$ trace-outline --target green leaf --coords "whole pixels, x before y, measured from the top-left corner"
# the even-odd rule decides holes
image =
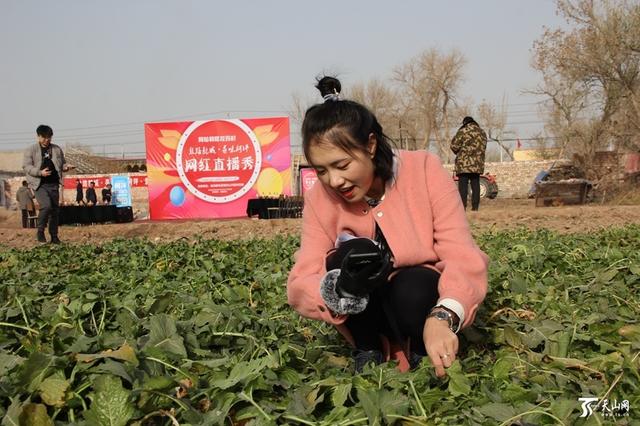
[[[407,415],[409,408],[409,402],[405,396],[396,391],[390,391],[386,389],[357,389],[357,393],[358,399],[368,418],[368,425],[378,425],[383,424],[383,419],[385,420],[384,424],[393,424],[395,420],[389,415]]]
[[[165,376],[152,376],[146,378],[143,383],[142,388],[146,390],[161,390],[176,386],[176,382],[172,378]]]
[[[269,361],[267,358],[262,358],[246,362],[242,361],[234,365],[226,379],[214,380],[211,385],[225,390],[241,382],[246,382],[260,376],[263,369]]]
[[[85,414],[85,418],[89,424],[99,426],[125,426],[133,416],[134,411],[133,406],[129,400],[129,396],[130,392],[124,389],[119,378],[108,375],[102,375],[96,379],[92,399],[91,407]]]
[[[528,286],[526,280],[520,274],[516,274],[511,278],[510,282],[510,286],[511,290],[514,294],[524,294],[527,292]]]
[[[569,420],[575,410],[576,412],[576,416],[579,409],[577,405],[575,400],[569,399],[562,399],[562,398],[552,402],[549,411],[561,419],[565,420]]]
[[[513,328],[509,326],[505,326],[504,329],[504,333],[505,341],[511,346],[518,348],[522,346],[522,342],[519,335]]]
[[[166,293],[163,295],[158,297],[154,302],[150,308],[149,313],[153,314],[157,314],[165,311],[171,304],[173,300],[173,293]]]
[[[125,364],[111,359],[106,359],[103,363],[96,365],[98,366],[91,367],[91,373],[107,373],[112,375],[117,376],[125,380],[129,383],[133,383],[133,379],[125,367]]]
[[[596,273],[596,280],[605,284],[610,283],[613,279],[618,273],[618,269],[610,269],[605,271]]]
[[[65,394],[70,385],[70,384],[65,378],[63,372],[57,372],[46,379],[39,385],[38,389],[43,402],[48,405],[59,408],[64,406],[65,402]]]
[[[31,403],[24,406],[21,413],[19,417],[19,424],[27,426],[54,426],[53,420],[49,416],[47,412],[46,406],[42,404],[37,404]]]
[[[331,396],[331,400],[335,408],[336,407],[343,406],[347,399],[351,391],[352,387],[352,383],[344,383],[346,384],[341,384],[334,387]]]
[[[512,370],[514,364],[514,360],[509,358],[504,357],[497,360],[493,366],[493,377],[499,380],[503,380],[508,379],[509,375]]]
[[[19,426],[19,416],[22,411],[23,405],[19,398],[14,398],[16,399],[11,399],[11,403],[7,410],[6,414],[4,416],[0,425],[3,426]]]
[[[30,356],[22,365],[22,371],[20,375],[20,382],[23,384],[27,384],[27,390],[31,392],[35,391],[43,380],[48,375],[50,368],[53,363],[53,357],[40,352],[33,352]]]
[[[185,350],[183,339],[177,332],[176,324],[174,319],[168,315],[164,314],[160,314],[152,317],[150,321],[150,337],[145,347],[151,347],[158,348],[164,351],[183,357],[187,357],[186,348]]]
[[[517,414],[515,408],[509,404],[493,402],[482,406],[476,409],[485,417],[489,417],[499,422],[502,422],[510,418],[515,416]]]
[[[239,399],[235,393],[228,392],[221,395],[216,396],[215,401],[215,406],[203,416],[203,420],[202,424],[207,425],[223,425],[226,423],[228,414],[231,408]]]
[[[324,394],[319,396],[320,387],[311,388],[306,385],[304,385],[295,390],[287,407],[287,412],[304,418],[308,418],[314,410],[318,404],[324,400]]]
[[[381,420],[380,411],[377,401],[377,389],[357,389],[357,394],[359,402],[363,409],[368,419],[368,425],[375,426],[381,424]]]
[[[454,396],[466,395],[470,392],[471,388],[470,381],[464,373],[459,360],[457,360],[445,371],[449,377],[448,391]]]
[[[10,354],[0,353],[0,377],[4,375],[11,370],[25,361],[25,358],[18,356]]]

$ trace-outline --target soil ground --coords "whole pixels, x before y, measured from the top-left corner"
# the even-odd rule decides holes
[[[532,229],[544,228],[563,233],[585,233],[605,228],[618,227],[630,224],[640,224],[640,205],[610,205],[591,204],[576,206],[544,207],[535,207],[534,200],[494,199],[496,200],[483,200],[479,212],[468,212],[467,217],[475,234],[494,229],[511,229],[521,227]],[[165,242],[182,238],[193,239],[200,237],[211,239],[247,239],[272,236],[280,234],[300,234],[302,219],[286,219],[262,220],[248,219],[218,220],[140,221],[124,224],[113,224],[82,226],[63,226],[60,231],[60,237],[64,242],[77,244],[88,243],[99,243],[115,238],[145,238],[157,242]],[[38,245],[35,239],[35,229],[21,229],[19,212],[5,212],[0,213],[0,245],[18,248],[29,248]]]

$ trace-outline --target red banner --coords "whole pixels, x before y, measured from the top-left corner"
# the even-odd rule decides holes
[[[290,161],[289,118],[235,119],[170,123],[155,123],[145,124],[145,135],[147,158],[147,173],[149,177],[149,205],[151,219],[240,217],[245,215],[248,199],[260,196],[290,195]]]
[[[111,180],[111,175],[81,175],[83,176],[69,177],[65,177],[63,183],[65,191],[66,190],[76,189],[77,183],[78,178],[82,184],[83,188],[87,188],[90,186],[90,182],[94,182],[96,188],[104,188]],[[138,175],[129,175],[130,185],[132,187],[147,187],[147,176],[143,174]]]

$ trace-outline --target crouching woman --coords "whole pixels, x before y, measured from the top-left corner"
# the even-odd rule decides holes
[[[423,356],[428,355],[439,377],[455,361],[458,351],[458,331],[472,323],[476,312],[486,293],[488,257],[479,249],[472,238],[460,197],[452,179],[435,155],[424,151],[405,151],[393,149],[376,117],[364,106],[356,102],[340,99],[341,83],[333,77],[324,77],[316,84],[325,101],[307,109],[302,126],[303,148],[308,162],[315,168],[319,181],[305,196],[301,243],[288,279],[288,302],[300,315],[333,324],[354,348],[355,370],[360,372],[366,363],[379,364],[391,358],[398,359],[401,371],[415,367]]]

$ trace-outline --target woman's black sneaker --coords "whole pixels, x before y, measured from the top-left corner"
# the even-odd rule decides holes
[[[382,363],[384,359],[382,352],[378,350],[356,350],[353,356],[355,363],[355,373],[361,373],[365,366],[370,363],[374,363],[374,365],[378,365]]]

